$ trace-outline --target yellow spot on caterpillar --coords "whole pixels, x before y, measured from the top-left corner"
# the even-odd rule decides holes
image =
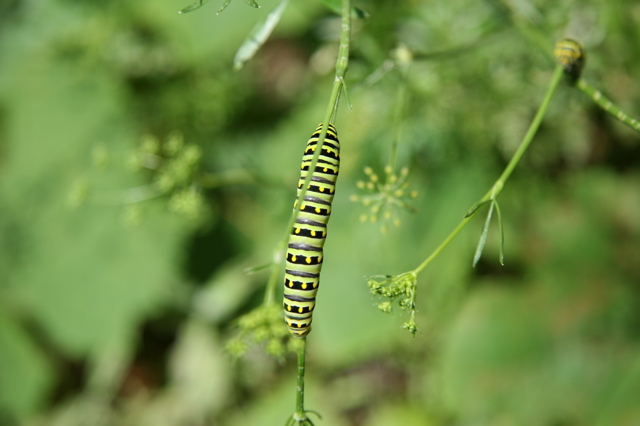
[[[312,259],[311,257],[307,257],[306,259],[306,263],[309,264],[311,263]]]
[[[313,287],[316,288],[318,287],[318,282],[314,282]]]
[[[298,311],[299,313],[303,313],[303,308],[301,307],[299,307]]]
[[[311,232],[311,236],[315,237],[316,235],[316,231],[312,230]]]
[[[331,188],[330,191],[330,193],[333,193],[334,192],[334,188]]]
[[[292,262],[296,262],[297,258],[296,254],[295,256],[294,254],[292,257],[291,255],[291,260]]]
[[[302,289],[305,290],[306,290],[307,286],[306,282],[305,284],[304,282],[301,286]]]
[[[326,237],[326,231],[323,231],[323,232],[322,236],[325,237]]]
[[[320,256],[319,258],[318,256],[318,261],[319,263],[322,262],[322,256]]]
[[[325,167],[324,169],[323,167],[323,172],[325,172],[326,173],[328,169]]]
[[[321,209],[316,207],[315,211],[317,212],[315,213],[320,213],[321,211]]]
[[[319,186],[319,191],[322,192],[324,192],[324,189],[326,188],[320,187]]]
[[[291,306],[287,305],[287,310],[290,311],[291,311]]]
[[[293,282],[289,282],[289,287],[292,288],[293,288],[294,285]]]
[[[304,204],[302,204],[301,209],[302,210],[306,209],[306,205]]]
[[[294,232],[295,234],[299,234],[301,230],[300,228],[295,228]]]

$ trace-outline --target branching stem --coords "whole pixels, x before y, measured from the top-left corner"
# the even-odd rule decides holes
[[[477,202],[473,206],[470,211],[436,249],[416,268],[412,272],[417,275],[431,263],[471,220],[479,210],[479,207],[494,199],[499,195],[508,179],[517,165],[524,155],[535,135],[547,110],[553,95],[557,87],[563,76],[563,68],[558,65],[555,69],[550,85],[533,121],[515,153],[506,167],[500,176],[492,186],[490,190]]]

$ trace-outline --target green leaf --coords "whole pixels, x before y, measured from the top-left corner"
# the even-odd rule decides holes
[[[180,14],[188,13],[198,9],[202,7],[204,4],[208,2],[208,0],[197,0],[197,1],[179,11]],[[225,3],[228,4],[230,0],[229,0]],[[225,6],[223,8],[227,6],[225,4]]]
[[[485,201],[480,201],[475,203],[467,212],[463,218],[467,218],[473,215],[484,205],[490,201],[491,200],[483,200]]]
[[[0,378],[0,405],[2,413],[18,418],[27,417],[37,412],[45,402],[47,397],[47,391],[54,378],[54,372],[49,362],[38,347],[13,318],[6,317],[0,309]],[[0,415],[0,422],[4,419]]]
[[[229,5],[231,0],[226,0],[222,6],[217,12],[217,14],[219,14]]]
[[[280,4],[262,20],[257,23],[238,50],[234,59],[234,69],[237,70],[241,69],[247,61],[251,59],[260,48],[267,40],[278,23],[285,9],[288,4],[289,0],[282,0]]]
[[[501,211],[498,204],[497,200],[494,200],[493,203],[495,206],[498,222],[500,236],[499,251],[499,260],[502,266],[504,266],[504,232]]]
[[[191,12],[200,8],[210,0],[199,0],[185,8],[179,11],[180,14],[187,13]],[[247,4],[255,8],[260,8],[260,5],[254,0],[244,0],[246,4]],[[220,13],[230,4],[231,0],[226,0],[221,7],[217,12],[218,15]]]
[[[259,4],[256,1],[252,0],[244,0],[246,4],[247,4],[255,8],[260,8]],[[222,6],[217,12],[217,14],[219,14],[229,5],[231,0],[226,0]]]
[[[255,8],[260,8],[260,5],[254,0],[245,0],[245,3]]]
[[[483,250],[486,243],[486,240],[488,233],[490,222],[492,216],[495,203],[492,199],[490,206],[482,231],[478,244],[474,257],[473,263],[473,267],[476,266],[481,256]]]

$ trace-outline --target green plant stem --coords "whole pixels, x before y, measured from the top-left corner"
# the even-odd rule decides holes
[[[593,100],[598,106],[611,115],[636,131],[640,132],[640,122],[627,114],[607,98],[598,90],[594,88],[581,78],[577,80],[575,87],[581,91]]]
[[[401,80],[397,95],[393,121],[393,131],[389,161],[388,165],[391,171],[387,175],[387,179],[395,170],[397,153],[397,149],[399,142],[403,114],[407,98],[406,70],[404,67],[401,71]]]
[[[411,272],[418,274],[431,263],[471,220],[479,210],[480,206],[495,198],[499,195],[508,179],[517,165],[524,155],[535,135],[549,106],[551,100],[563,76],[563,68],[557,64],[547,92],[528,130],[516,151],[507,166],[488,192],[471,208],[471,210],[435,250],[416,268]]]
[[[275,300],[275,296],[277,281],[284,257],[282,254],[286,249],[290,233],[298,214],[304,203],[302,202],[305,196],[314,170],[317,164],[328,129],[328,125],[334,123],[339,103],[340,95],[344,85],[344,80],[348,67],[348,63],[350,40],[351,17],[349,12],[350,10],[350,0],[343,0],[342,15],[341,34],[339,50],[336,65],[336,71],[330,98],[324,118],[316,149],[306,177],[303,184],[297,199],[297,208],[293,210],[286,227],[286,232],[284,237],[276,247],[274,259],[274,267],[268,281],[264,299],[264,303],[271,303]]]
[[[304,378],[305,370],[306,348],[306,336],[301,339],[297,355],[298,360],[297,365],[297,376],[296,399],[296,408],[294,416],[294,420],[304,420],[307,418],[304,406]]]
[[[332,90],[316,149],[306,177],[297,199],[298,203],[288,223],[286,237],[281,244],[283,250],[286,246],[290,232],[299,211],[302,207],[304,198],[317,163],[328,128],[328,124],[334,122],[338,107],[340,95],[344,85],[344,79],[348,66],[349,47],[350,43],[351,9],[350,0],[342,0],[342,19],[340,44],[336,66],[336,72]],[[304,380],[306,349],[306,336],[301,339],[298,348],[298,357],[296,397],[296,408],[293,417],[294,424],[307,425],[313,424],[307,417],[304,405]]]

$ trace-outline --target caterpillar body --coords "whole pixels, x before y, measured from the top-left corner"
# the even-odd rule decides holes
[[[336,129],[330,123],[314,171],[309,170],[314,154],[318,145],[322,124],[320,124],[309,140],[303,155],[297,193],[298,197],[308,173],[313,173],[301,207],[298,211],[297,200],[293,207],[297,214],[288,242],[284,283],[284,310],[285,320],[291,334],[295,337],[303,337],[309,334],[323,259],[323,247],[325,242],[327,225],[330,215],[339,168],[339,143]]]
[[[575,81],[580,75],[584,66],[585,60],[585,52],[581,43],[574,39],[570,38],[563,38],[557,42],[554,50],[554,54],[557,60],[564,69],[565,73]]]

